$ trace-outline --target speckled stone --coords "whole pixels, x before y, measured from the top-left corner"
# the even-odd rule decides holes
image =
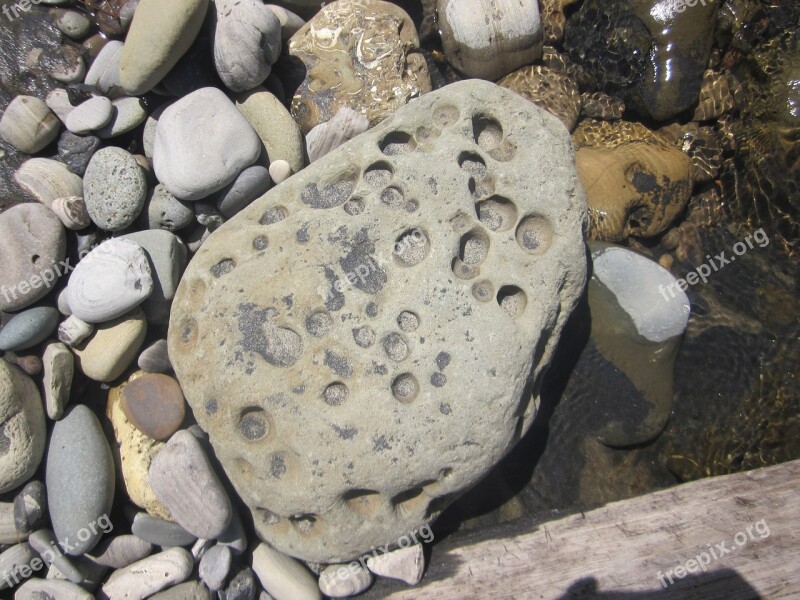
[[[102,229],[109,231],[118,231],[124,229],[133,223],[143,208],[147,192],[147,182],[144,172],[131,154],[117,147],[107,147],[95,152],[84,175],[83,194],[86,205],[93,222]]]
[[[304,133],[332,118],[341,107],[346,106],[367,116],[371,125],[377,124],[413,98],[430,91],[431,83],[426,61],[418,51],[419,41],[414,24],[408,14],[395,4],[378,0],[340,0],[322,8],[318,13],[293,35],[289,42],[289,53],[304,62],[308,74],[293,98],[291,111]]]

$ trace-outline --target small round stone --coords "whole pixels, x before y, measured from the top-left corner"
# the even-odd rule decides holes
[[[276,185],[281,183],[290,177],[293,173],[290,165],[286,160],[280,159],[272,162],[269,167],[269,174],[272,180]]]
[[[43,341],[55,332],[60,318],[57,308],[43,306],[32,308],[17,314],[0,330],[0,350],[16,352],[34,347]]]
[[[156,440],[166,440],[179,429],[185,415],[185,403],[182,391],[178,383],[174,378],[158,373],[148,373],[130,382],[123,390],[121,400],[122,409],[128,419],[143,433]]]
[[[77,135],[88,133],[99,129],[108,124],[112,117],[112,104],[110,100],[102,96],[97,96],[85,101],[73,109],[69,114],[66,120],[66,125],[69,131]]]
[[[342,383],[333,383],[326,388],[323,395],[326,403],[332,406],[339,406],[344,402],[348,395],[348,388]]]
[[[35,154],[51,143],[58,135],[60,124],[58,117],[49,109],[45,102],[35,97],[21,95],[13,99],[6,109],[0,121],[0,137],[19,150],[27,154]]]
[[[109,231],[118,231],[131,225],[143,208],[147,192],[147,184],[145,174],[131,154],[117,147],[107,147],[96,152],[88,165],[84,179],[84,199],[91,218],[100,228]]]
[[[191,204],[177,199],[163,185],[159,184],[148,193],[145,208],[140,219],[140,224],[150,229],[161,229],[173,232],[184,229],[195,222],[195,210]]]
[[[403,332],[413,332],[418,328],[420,323],[419,318],[415,313],[408,311],[403,311],[398,317],[398,325]]]

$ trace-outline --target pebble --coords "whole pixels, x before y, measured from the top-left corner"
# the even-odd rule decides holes
[[[108,124],[112,117],[112,104],[110,100],[103,96],[94,96],[75,107],[69,114],[66,121],[66,126],[69,131],[77,135],[86,134],[92,132],[101,128]]]
[[[36,204],[19,204],[0,213],[0,237],[3,241],[3,258],[0,262],[0,311],[14,311],[27,307],[46,295],[64,269],[63,263],[66,251],[66,238],[63,226],[53,212],[44,206]]]
[[[166,373],[172,369],[169,359],[166,339],[159,339],[143,351],[140,355],[137,363],[140,369],[152,373]]]
[[[38,376],[42,370],[42,364],[41,360],[38,356],[32,355],[20,357],[15,357],[9,353],[5,358],[9,363],[14,364],[24,371],[24,372],[32,377]]]
[[[50,342],[46,347],[43,356],[43,386],[45,394],[45,403],[47,415],[51,420],[59,420],[62,416],[65,408],[69,400],[74,372],[74,359],[73,355],[67,346],[60,342]]]
[[[117,239],[132,241],[142,248],[150,262],[153,284],[153,292],[148,301],[167,302],[173,299],[188,258],[188,252],[185,245],[179,237],[167,231],[156,229],[127,234]]]
[[[171,548],[150,556],[121,569],[116,570],[102,587],[103,597],[112,600],[142,600],[168,587],[184,581],[191,574],[194,564],[191,556],[184,548]]]
[[[56,198],[50,207],[65,227],[70,230],[77,231],[87,228],[92,223],[83,198],[78,196],[63,198]]]
[[[21,188],[47,207],[52,205],[53,200],[60,197],[79,196],[83,195],[83,182],[81,178],[69,170],[66,165],[59,161],[42,158],[33,158],[23,162],[14,174],[14,180]]]
[[[544,36],[537,0],[479,0],[471,2],[452,0],[436,0],[443,48],[449,62],[455,68],[470,77],[495,80],[522,66],[538,60],[542,54]]]
[[[103,526],[111,511],[115,488],[114,464],[112,454],[97,416],[86,405],[76,405],[68,409],[62,419],[56,422],[52,430],[46,463],[46,482],[50,516],[54,532],[65,553],[74,556],[80,555],[94,548],[110,524]]]
[[[153,490],[160,501],[167,507],[175,521],[181,525],[188,531],[200,538],[215,539],[225,531],[230,522],[232,509],[229,499],[199,441],[189,431],[179,431],[171,437],[169,441],[153,459],[149,472],[149,479]]]
[[[141,224],[149,229],[161,229],[173,232],[180,231],[195,222],[195,210],[191,204],[177,199],[160,183],[149,192],[140,219]]]
[[[188,546],[194,543],[198,538],[187,531],[177,523],[152,516],[146,513],[137,513],[133,520],[132,529],[132,533],[139,538],[157,546],[168,547],[177,547]]]
[[[71,275],[69,283],[69,304],[74,316],[88,323],[102,323],[123,315],[140,304],[153,293],[154,285],[150,264],[146,252],[139,244],[127,239],[109,239],[95,248],[78,263]]]
[[[145,338],[147,327],[147,322],[144,314],[141,309],[137,308],[116,319],[104,323],[98,326],[93,336],[81,347],[73,349],[78,361],[78,366],[85,375],[91,379],[102,382],[109,382],[118,378],[134,361]]]
[[[58,118],[48,107],[44,101],[32,96],[19,95],[15,97],[8,105],[0,120],[0,137],[20,151],[29,154],[34,154],[43,149],[57,138],[60,128],[60,123]]]
[[[162,441],[169,439],[179,428],[185,416],[185,401],[179,384],[175,379],[166,375],[147,373],[130,382],[123,390],[121,406],[128,420],[143,433],[151,438]]]
[[[36,385],[30,377],[5,361],[0,360],[0,428],[3,438],[3,452],[0,458],[0,494],[4,494],[20,486],[33,476],[41,461],[47,440],[44,414],[40,395]]]
[[[266,192],[272,184],[268,169],[259,165],[254,165],[243,170],[235,181],[215,195],[217,209],[225,218],[230,218]]]
[[[45,103],[58,117],[61,122],[65,123],[69,113],[75,108],[69,100],[69,96],[66,90],[62,88],[55,88],[45,97]]]
[[[54,48],[46,49],[29,54],[29,58],[32,62],[32,68],[44,70],[49,76],[61,83],[70,84],[78,83],[84,78],[86,71],[86,66],[82,56],[78,49],[71,45],[65,44]]]
[[[96,152],[89,163],[84,177],[83,194],[88,211],[94,223],[102,229],[109,231],[118,231],[126,228],[134,222],[143,208],[147,192],[147,181],[144,173],[131,153],[116,147],[106,147]]]
[[[81,320],[76,315],[70,315],[66,320],[61,323],[58,329],[58,340],[70,347],[75,347],[79,345],[86,339],[94,333],[94,326]]]
[[[333,598],[344,598],[357,595],[365,591],[373,582],[373,575],[358,563],[331,565],[322,570],[319,579],[319,588],[324,595]]]
[[[52,307],[43,306],[28,309],[13,316],[0,331],[0,351],[17,352],[31,348],[41,343],[55,331],[58,325],[59,315],[58,311]]]
[[[366,561],[368,569],[379,576],[403,581],[410,585],[416,585],[422,578],[425,567],[425,561],[423,547],[420,543],[415,545],[368,557]]]
[[[63,554],[58,546],[58,542],[52,530],[46,529],[40,529],[30,534],[29,541],[31,548],[37,552],[47,564],[53,565],[71,582],[77,584],[81,583],[84,579],[84,575],[73,563],[68,557]]]
[[[261,542],[253,552],[252,559],[252,567],[264,589],[277,600],[321,600],[321,595],[317,580],[299,561],[272,548]]]
[[[14,545],[0,553],[0,573],[4,574],[0,582],[0,590],[6,589],[16,584],[21,580],[25,579],[26,575],[29,577],[32,571],[39,570],[33,568],[34,566],[43,567],[43,562],[37,556],[28,543],[26,542]]]
[[[230,580],[227,586],[216,593],[219,600],[255,600],[258,590],[258,585],[253,570],[248,567],[241,567]]]
[[[228,527],[217,539],[218,543],[229,547],[234,554],[242,554],[247,548],[248,542],[246,533],[242,522],[237,511],[232,512],[232,518]]]
[[[236,107],[250,124],[262,142],[269,163],[279,160],[286,160],[294,172],[300,171],[305,164],[304,153],[305,146],[300,128],[289,111],[280,100],[271,92],[263,88],[258,88],[249,92],[237,95],[235,99]]]
[[[276,185],[281,183],[290,177],[293,173],[291,166],[287,161],[281,159],[271,162],[269,168],[269,174],[272,180]]]
[[[82,40],[88,34],[91,24],[88,18],[82,13],[72,10],[65,10],[59,9],[54,12],[56,26],[60,31],[69,37],[74,40]]]
[[[82,177],[85,173],[87,167],[93,155],[101,147],[101,142],[99,138],[95,136],[78,136],[67,130],[61,134],[58,143],[58,158],[74,173]]]
[[[45,485],[40,481],[33,480],[27,483],[14,499],[14,518],[17,531],[27,534],[39,528],[44,522],[48,513],[48,505]]]
[[[156,497],[149,483],[148,472],[153,458],[165,444],[145,435],[128,420],[121,407],[121,398],[122,392],[129,382],[142,375],[142,372],[135,372],[126,382],[109,390],[106,414],[111,423],[115,440],[114,449],[118,456],[122,480],[127,496],[133,504],[145,510],[152,516],[167,520],[171,519],[170,513]]]
[[[242,170],[256,161],[261,153],[261,145],[256,133],[223,92],[215,88],[203,88],[184,97],[167,108],[158,120],[153,152],[154,170],[160,182],[176,197],[183,200],[200,200],[221,189],[235,179]]]
[[[126,38],[126,46],[122,52],[119,67],[119,76],[126,93],[130,95],[140,95],[149,91],[163,79],[189,49],[200,32],[209,4],[208,0],[173,0],[167,3],[156,0],[140,0]]]
[[[287,41],[306,23],[303,19],[295,13],[277,5],[267,3],[267,7],[274,12],[279,21],[281,29],[281,38],[283,42]]]
[[[231,567],[232,557],[231,550],[227,546],[221,545],[216,545],[207,551],[200,560],[199,567],[199,575],[201,579],[213,593],[223,587]]]
[[[95,87],[100,93],[114,97],[122,93],[119,70],[122,51],[124,46],[122,42],[115,40],[107,42],[91,65],[84,80],[85,84]]]
[[[306,136],[306,144],[309,161],[314,162],[347,141],[366,131],[369,127],[369,121],[365,116],[349,108],[345,107],[339,110],[331,120],[316,126]]]
[[[270,74],[272,65],[277,60],[281,50],[281,25],[277,15],[259,0],[216,0],[215,4],[217,15],[214,37],[214,59],[217,72],[225,85],[235,93],[250,90],[262,84]]]
[[[115,569],[123,568],[148,556],[152,551],[154,545],[141,539],[135,535],[125,535],[107,537],[100,541],[94,549],[86,554],[87,558],[99,565]]]
[[[84,577],[80,585],[85,589],[92,591],[99,589],[101,583],[105,578],[107,568],[96,564],[82,555],[73,557],[70,559],[82,573]],[[51,565],[46,575],[47,579],[58,580],[67,580],[66,576],[54,565]]]
[[[14,600],[94,600],[94,596],[88,591],[77,585],[65,580],[32,578],[23,583],[16,591],[14,596]]]
[[[212,600],[212,595],[206,587],[201,582],[191,581],[170,588],[150,597],[150,600]]]
[[[145,156],[152,159],[153,151],[158,120],[163,113],[172,103],[168,101],[156,108],[146,119],[142,134],[142,146]]]
[[[147,118],[147,112],[143,104],[143,100],[137,97],[125,97],[116,99],[112,103],[112,116],[110,122],[104,127],[97,131],[98,138],[107,139],[115,137],[131,131],[143,123]]]

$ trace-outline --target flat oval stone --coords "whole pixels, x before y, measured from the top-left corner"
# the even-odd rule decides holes
[[[62,262],[67,251],[67,240],[64,227],[53,212],[46,207],[39,204],[17,204],[0,214],[0,237],[3,241],[3,259],[0,263],[0,311],[15,311],[30,305],[46,295],[67,267]]]
[[[235,576],[231,577],[227,585],[216,593],[219,600],[239,600],[252,599],[256,597],[260,589],[253,570],[248,567],[237,567]]]
[[[99,565],[115,569],[123,568],[148,556],[153,548],[152,544],[139,538],[135,535],[120,535],[103,539],[92,551],[86,554],[87,558]]]
[[[173,378],[163,374],[147,373],[130,382],[123,390],[121,404],[127,418],[141,431],[146,435],[157,440],[166,440],[179,429],[185,415],[185,403],[182,391],[177,381]]]
[[[43,598],[51,598],[55,600],[93,600],[94,596],[83,588],[75,584],[65,580],[32,578],[23,583],[15,592],[14,600],[40,600]]]
[[[41,343],[56,330],[60,317],[56,308],[43,306],[29,309],[17,314],[7,322],[0,332],[0,350],[5,351],[17,352],[31,348]]]
[[[183,200],[199,200],[221,189],[235,179],[242,170],[256,161],[261,153],[261,144],[256,133],[223,92],[215,88],[203,88],[184,97],[167,108],[158,120],[153,151],[153,163],[155,172],[160,182],[176,197]]]
[[[29,543],[25,542],[11,546],[0,554],[0,572],[4,573],[4,578],[0,580],[0,590],[11,587],[13,581],[18,581],[25,578],[24,573],[32,570],[30,567],[32,561],[36,558],[36,554],[31,548]]]
[[[54,160],[42,158],[33,158],[24,162],[17,170],[14,175],[15,182],[24,190],[46,206],[50,207],[53,201],[60,197],[79,196],[83,194],[83,182],[81,178],[70,171],[65,164]]]
[[[270,188],[271,180],[268,169],[259,165],[254,165],[244,170],[232,184],[222,190],[215,196],[217,208],[224,217],[229,218],[236,214],[250,203],[265,193]]]
[[[100,324],[91,338],[82,345],[73,348],[78,367],[88,377],[96,381],[109,382],[118,379],[133,362],[146,336],[147,324],[145,316],[141,309],[137,308],[119,318]]]
[[[48,417],[53,420],[57,420],[61,418],[69,398],[74,372],[74,356],[67,346],[60,342],[51,342],[46,346],[43,356],[43,384],[45,395],[45,404]]]
[[[423,526],[489,471],[529,428],[539,406],[526,382],[541,380],[565,320],[582,295],[586,278],[585,197],[577,176],[570,134],[557,118],[513,92],[481,80],[467,80],[427,94],[398,110],[391,118],[336,149],[271,190],[216,230],[190,262],[174,300],[168,337],[170,357],[186,398],[232,483],[253,513],[257,535],[282,552],[314,562],[344,563]],[[345,484],[342,472],[356,484]]]
[[[32,379],[20,370],[4,361],[0,360],[0,493],[5,493],[14,489],[32,477],[38,467],[44,453],[46,438],[44,413],[39,392]]]
[[[85,84],[95,87],[103,94],[112,94],[119,95],[122,91],[119,72],[120,60],[124,44],[118,40],[113,40],[106,43],[95,59],[88,71],[84,80]]]
[[[66,236],[63,226],[57,217],[45,206],[34,204],[19,204],[0,213],[0,237],[3,241],[3,259],[0,263],[0,311],[15,311],[30,305],[45,296],[66,268],[60,263],[64,260],[66,252]]]
[[[116,570],[102,587],[102,591],[107,598],[147,598],[163,589],[181,582],[188,578],[194,565],[191,554],[182,548],[170,548],[159,553],[143,559],[124,568]]]
[[[104,517],[108,520],[114,496],[115,485],[113,457],[97,416],[86,405],[77,405],[68,409],[64,417],[53,426],[46,464],[46,482],[52,527],[66,554],[77,556],[94,548],[104,533],[98,522]],[[72,546],[67,549],[65,542]]]
[[[142,211],[147,191],[147,182],[144,172],[131,154],[117,147],[108,147],[95,152],[86,170],[83,195],[88,210],[93,222],[103,229],[109,231],[118,231],[131,225]]]
[[[145,349],[140,355],[137,363],[140,369],[152,373],[165,373],[171,370],[171,365],[168,354],[167,343],[166,339],[160,339],[155,342]]]
[[[197,540],[196,536],[190,533],[178,524],[174,522],[154,517],[146,513],[137,513],[134,518],[132,526],[132,533],[139,538],[158,546],[170,547],[187,546],[192,544]]]
[[[16,97],[11,101],[0,119],[0,137],[19,150],[27,154],[35,154],[55,140],[60,129],[60,122],[58,118],[43,101],[36,97],[22,95]]]
[[[197,537],[207,539],[215,539],[225,531],[231,519],[232,508],[228,497],[200,443],[190,432],[183,430],[174,434],[165,447],[156,455],[151,464],[149,474],[150,484],[157,497],[167,507],[175,521]]]
[[[83,198],[78,196],[64,198],[58,198],[54,200],[51,208],[56,215],[61,221],[65,227],[71,230],[81,230],[87,228],[91,223],[91,219],[88,212]]]
[[[140,304],[152,294],[154,287],[150,264],[146,254],[140,245],[132,241],[123,239],[111,239],[102,243],[81,260],[71,274],[69,285],[69,304],[74,316],[88,323],[101,323],[109,321],[124,314]]]
[[[402,548],[368,557],[366,563],[370,571],[380,576],[400,580],[410,585],[416,585],[422,578],[425,568],[425,560],[422,544],[416,544],[406,548]]]
[[[147,117],[147,112],[143,104],[143,100],[137,97],[126,97],[117,99],[112,102],[112,116],[110,122],[104,127],[96,132],[100,139],[109,139],[123,134],[133,130],[145,121]]]
[[[152,294],[147,300],[164,301],[172,300],[187,262],[188,254],[187,248],[180,238],[170,232],[158,229],[143,231],[124,235],[117,239],[129,240],[139,245],[145,252],[150,262],[154,285]]]
[[[261,542],[253,552],[252,563],[253,569],[265,590],[278,600],[288,600],[294,598],[301,600],[321,600],[322,596],[316,578],[299,561],[276,550]]]
[[[196,581],[191,581],[169,588],[150,597],[150,600],[212,600],[212,595],[208,589],[203,583]]]
[[[356,562],[355,564],[348,564],[330,565],[321,571],[319,581],[319,588],[325,596],[333,598],[344,598],[357,595],[365,591],[372,583],[374,578],[368,570]]]
[[[69,131],[78,135],[92,132],[101,128],[108,124],[112,117],[112,104],[110,100],[103,96],[95,96],[85,101],[73,109],[69,114],[66,121],[66,125]]]
[[[213,593],[223,587],[231,567],[232,557],[231,551],[229,547],[222,545],[216,545],[208,550],[203,556],[199,564],[199,576],[206,584]]]

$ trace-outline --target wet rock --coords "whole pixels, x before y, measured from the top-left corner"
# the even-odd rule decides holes
[[[64,260],[66,249],[66,237],[63,227],[57,217],[46,207],[34,204],[23,204],[11,208],[0,214],[0,237],[3,241],[3,259],[0,263],[0,311],[14,311],[29,306],[47,294],[64,268],[60,261]]]
[[[95,152],[100,148],[101,143],[99,138],[94,136],[78,136],[69,131],[65,131],[60,137],[58,143],[58,157],[71,171],[79,176],[83,176],[90,161]]]
[[[608,95],[602,92],[583,92],[581,96],[582,112],[585,117],[608,120],[620,120],[625,110],[625,103],[621,100]]]
[[[303,137],[299,127],[290,113],[283,104],[275,95],[263,88],[257,88],[249,92],[238,95],[235,99],[235,106],[250,124],[260,138],[270,164],[278,160],[284,160],[288,162],[294,172],[300,171],[304,165],[304,146]]]
[[[157,0],[140,0],[126,39],[126,46],[120,55],[119,70],[120,83],[128,95],[140,95],[149,91],[163,79],[189,49],[199,33],[209,5],[208,0],[176,0],[165,4]]]
[[[78,367],[88,377],[96,381],[109,382],[118,378],[133,363],[144,340],[146,334],[147,322],[141,309],[137,308],[132,311],[113,320],[105,322],[98,326],[92,337],[78,347],[73,347]]]
[[[163,185],[159,184],[149,192],[139,221],[149,229],[161,229],[173,232],[184,229],[193,223],[195,219],[195,211],[191,204],[177,199]]]
[[[46,442],[45,422],[41,399],[36,385],[26,374],[4,361],[0,361],[0,493],[6,493],[16,488],[31,478],[38,467],[43,455]]]
[[[576,158],[578,173],[586,191],[594,238],[606,241],[620,241],[630,236],[651,237],[663,232],[681,212],[690,198],[694,182],[691,160],[664,136],[651,131],[641,124],[625,121],[613,122],[587,120],[581,122],[573,137],[577,149]]]
[[[80,177],[71,172],[63,163],[54,160],[42,158],[33,158],[24,162],[17,170],[14,175],[14,180],[21,188],[47,207],[51,206],[52,202],[58,197],[83,196],[83,183]]]
[[[277,600],[288,600],[292,599],[305,600],[313,600],[322,598],[316,578],[299,561],[276,550],[263,543],[253,551],[253,569],[265,590]]]
[[[108,147],[95,152],[88,166],[84,178],[84,199],[92,221],[102,229],[109,231],[118,231],[124,229],[133,223],[143,208],[147,192],[147,182],[143,171],[131,154],[117,147]]]
[[[157,554],[150,556],[119,570],[115,571],[109,579],[102,587],[102,592],[107,599],[141,599],[146,598],[168,587],[184,581],[191,573],[193,566],[192,556],[182,548],[170,548]]]
[[[739,87],[731,74],[726,72],[719,72],[709,69],[704,72],[699,94],[699,99],[692,118],[693,121],[711,121],[733,110],[736,106],[734,98],[734,93]]]
[[[46,346],[43,356],[43,365],[44,371],[43,384],[45,395],[45,404],[48,417],[53,420],[57,420],[61,418],[69,398],[74,372],[74,358],[68,347],[60,342],[52,342]]]
[[[179,428],[185,415],[185,403],[181,389],[176,380],[171,377],[160,374],[145,374],[131,382],[123,389],[121,407],[129,421],[147,436],[157,440],[164,441],[170,438]]]
[[[578,85],[564,73],[555,70],[541,65],[533,65],[524,67],[502,78],[497,84],[514,91],[558,117],[571,132],[575,128],[581,108],[581,100]]]
[[[46,465],[46,481],[51,522],[57,538],[66,554],[76,556],[93,549],[104,533],[101,520],[108,519],[114,496],[114,466],[111,452],[99,422],[94,413],[86,405],[76,405],[68,410],[62,419],[56,422],[52,430]]]
[[[366,562],[370,571],[380,576],[400,580],[410,585],[416,585],[422,578],[425,567],[425,560],[422,544],[415,545],[368,557]]]
[[[81,40],[88,34],[91,24],[88,18],[82,13],[72,10],[56,9],[53,13],[56,25],[61,32],[74,40]]]
[[[306,144],[309,161],[314,162],[347,141],[366,131],[369,127],[369,121],[364,115],[349,108],[345,107],[338,110],[332,119],[313,128],[306,136]]]
[[[187,431],[180,431],[171,437],[168,443],[158,453],[152,461],[149,472],[150,484],[157,497],[167,508],[176,522],[183,526],[186,530],[200,538],[213,539],[222,534],[230,523],[232,508],[228,497],[197,438]]]
[[[556,343],[561,324],[581,293],[585,275],[582,236],[584,197],[575,172],[569,133],[556,118],[516,94],[490,83],[471,80],[422,97],[382,124],[324,157],[254,202],[210,236],[185,273],[175,299],[168,338],[170,356],[187,399],[231,481],[253,512],[257,534],[281,551],[317,562],[344,562],[428,522],[499,460],[533,420],[537,402],[521,392],[533,359],[535,381],[549,359],[532,353]],[[406,415],[402,435],[391,425],[397,410]],[[464,431],[478,409],[485,427]],[[352,488],[341,483],[342,469],[360,483]],[[453,282],[433,290],[419,286],[430,280]],[[312,447],[299,441],[313,430],[316,442]],[[452,397],[475,398],[475,403],[453,403]],[[382,389],[386,402],[375,403],[375,389]],[[224,340],[209,332],[230,332]],[[270,287],[253,284],[268,277]]]
[[[113,537],[109,537],[102,540],[91,552],[87,553],[88,558],[99,565],[115,569],[125,568],[131,564],[148,556],[152,550],[152,545],[134,535],[120,535]]]
[[[47,146],[57,138],[60,128],[60,122],[56,116],[43,101],[36,97],[21,95],[14,98],[5,110],[0,121],[0,137],[23,153],[34,154]]]
[[[543,34],[538,2],[533,0],[437,0],[437,8],[443,48],[449,63],[467,76],[495,80],[526,64],[531,63],[541,57],[543,42]]]
[[[278,58],[281,48],[281,26],[277,15],[259,0],[217,0],[215,4],[217,17],[214,38],[214,58],[216,69],[221,79],[230,90],[237,92],[250,90],[262,84],[270,74],[272,65]]]
[[[204,88],[186,96],[166,109],[158,120],[153,152],[154,169],[159,180],[177,198],[184,200],[199,200],[221,189],[234,180],[242,170],[256,161],[260,153],[259,139],[248,123],[235,108],[232,102],[217,88]]]
[[[147,255],[142,247],[133,241],[125,239],[110,239],[99,245],[78,263],[71,275],[68,290],[69,304],[74,316],[88,323],[103,323],[121,316],[140,304],[152,294],[154,288],[151,268]]]
[[[65,123],[69,131],[77,135],[86,134],[104,127],[112,118],[112,104],[110,100],[102,96],[96,96],[76,106],[69,114]]]
[[[431,85],[426,61],[419,52],[419,40],[411,18],[396,5],[378,0],[342,0],[324,7],[292,37],[289,43],[289,54],[302,60],[308,72],[292,101],[292,113],[304,133],[333,117],[340,108],[347,107],[360,112],[368,118],[371,125],[377,124],[413,98],[430,91]],[[340,32],[335,37],[329,34],[334,31]]]
[[[132,526],[132,533],[141,539],[162,547],[171,547],[188,546],[192,544],[197,540],[196,536],[190,533],[178,524],[172,521],[162,519],[143,513],[138,513],[134,518]]]

